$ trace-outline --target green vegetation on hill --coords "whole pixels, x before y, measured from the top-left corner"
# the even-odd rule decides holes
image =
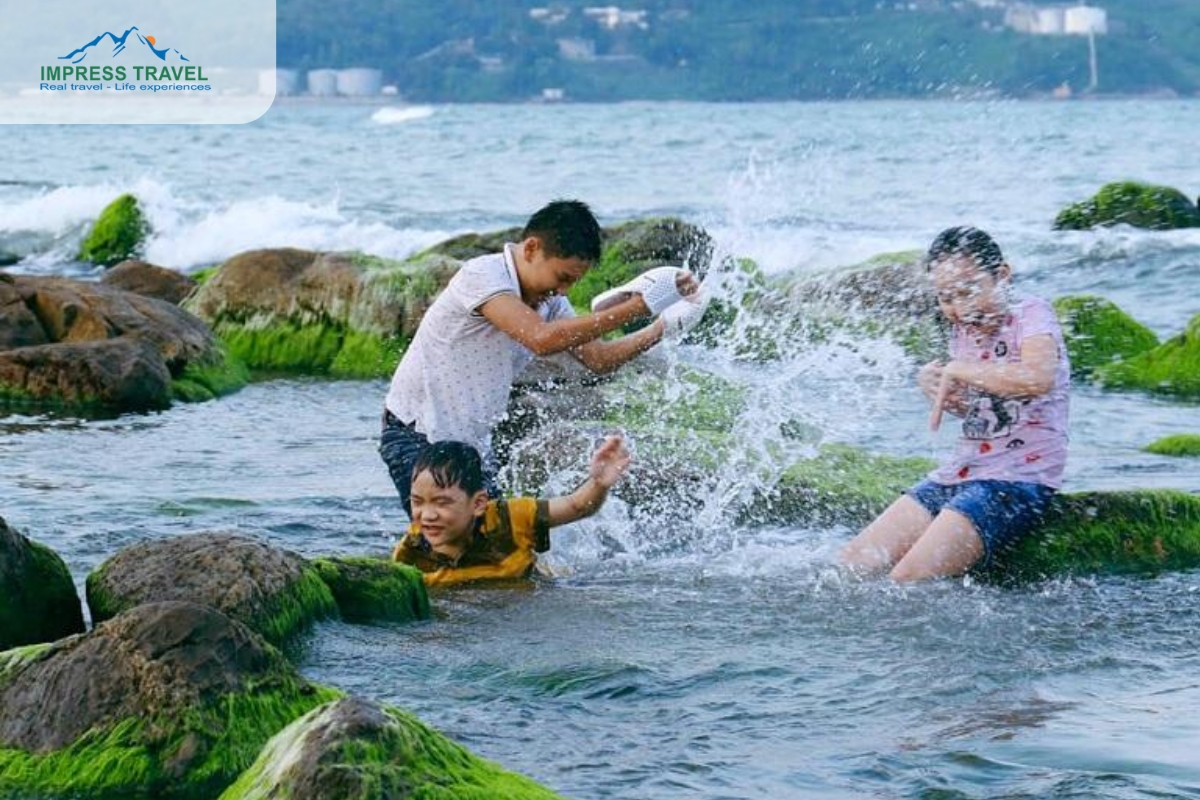
[[[881,3],[874,0],[641,0],[621,5],[622,10],[647,12],[641,22],[608,28],[582,11],[596,4],[579,0],[509,0],[499,3],[458,0],[440,2],[349,0],[334,5],[310,0],[278,0],[278,64],[292,68],[376,66],[407,100],[457,102],[529,99],[549,87],[563,88],[567,99],[597,101],[629,99],[758,100],[949,96],[984,92],[1018,96],[1048,92],[1066,82],[1078,91],[1088,85],[1088,45],[1083,37],[1024,35],[1003,27],[1003,10],[947,0]],[[1192,0],[1105,0],[1097,3],[1109,12],[1109,34],[1098,38],[1101,93],[1173,92],[1188,95],[1200,91],[1200,5]],[[557,14],[538,20],[528,13],[536,7]]]

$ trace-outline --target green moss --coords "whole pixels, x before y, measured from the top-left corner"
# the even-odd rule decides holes
[[[1032,578],[1072,574],[1155,573],[1168,570],[1191,569],[1200,566],[1200,496],[1169,490],[1141,490],[1135,491],[1068,494],[1057,496],[1039,533],[1026,539],[1011,553],[1001,557],[992,574],[1007,577]]]
[[[1097,369],[1095,375],[1105,387],[1146,390],[1152,392],[1200,399],[1200,314],[1191,320],[1183,333],[1173,337],[1156,348],[1122,362],[1106,365]]]
[[[1054,301],[1054,307],[1062,324],[1072,368],[1072,375],[1083,377],[1090,376],[1096,368],[1118,361],[1124,361],[1155,348],[1159,343],[1156,335],[1108,300],[1092,296],[1065,296]]]
[[[702,430],[722,432],[731,431],[746,402],[746,389],[715,375],[692,368],[679,367],[666,377],[653,377],[628,370],[603,390],[610,401],[605,420],[608,424],[637,429],[660,430],[674,428],[685,431]]]
[[[41,643],[13,648],[0,652],[0,688],[2,688],[14,677],[28,665],[36,661],[44,654],[54,648],[54,643]]]
[[[552,800],[560,796],[522,776],[507,771],[490,762],[481,759],[405,712],[384,706],[385,724],[339,742],[332,752],[323,753],[319,762],[329,785],[337,785],[339,800],[400,800],[411,797],[426,800]],[[254,765],[220,796],[219,800],[281,800],[294,796],[287,781],[298,758],[304,738],[311,729],[326,727],[324,709],[318,709],[289,727],[270,742]]]
[[[131,194],[123,194],[111,203],[103,210],[83,242],[78,255],[80,261],[111,266],[137,255],[143,242],[150,230],[136,198]]]
[[[226,346],[229,355],[256,371],[292,373],[328,373],[340,351],[344,333],[339,325],[299,325],[281,322],[259,327],[221,321],[213,330]]]
[[[173,399],[184,402],[200,402],[209,400],[235,392],[244,387],[249,381],[249,371],[243,363],[231,357],[223,350],[216,359],[208,362],[188,364],[180,375],[172,380],[171,388]]]
[[[904,458],[869,454],[845,444],[828,444],[821,447],[818,456],[795,463],[781,475],[774,489],[758,501],[752,512],[764,520],[782,520],[791,522],[863,524],[874,518],[933,467],[934,462],[921,458]]]
[[[370,622],[380,620],[400,622],[428,619],[430,615],[430,606],[421,571],[414,568],[379,558],[361,557],[334,557],[313,560],[313,565],[334,596],[343,618],[350,622]]]
[[[267,597],[262,610],[253,615],[232,614],[237,620],[275,644],[284,644],[297,633],[307,628],[313,621],[338,616],[338,607],[330,590],[313,566],[309,565],[303,571],[300,578],[285,588]],[[107,566],[106,561],[86,577],[87,602],[94,621],[98,623],[110,619],[139,603],[131,598],[114,596],[104,588],[107,584],[105,573]]]
[[[1054,224],[1055,229],[1083,230],[1098,226],[1128,224],[1136,227],[1159,230],[1200,227],[1200,210],[1181,192],[1172,188],[1127,181],[1107,184],[1091,199],[1071,205],[1059,213]]]
[[[67,748],[39,755],[0,746],[0,796],[28,796],[33,793],[104,800],[124,800],[128,798],[164,798],[184,800],[209,800],[230,783],[255,760],[265,743],[281,729],[316,707],[341,695],[337,692],[278,675],[267,686],[225,696],[178,716],[128,718],[102,730],[92,730]],[[176,775],[169,765],[174,756],[195,748],[199,754],[184,774]]]
[[[350,330],[343,338],[341,348],[330,366],[330,373],[338,377],[360,379],[387,377],[391,375],[406,348],[407,342],[397,337],[382,337],[375,334]]]
[[[20,571],[24,579],[18,586],[6,581],[10,592],[0,603],[0,649],[52,640],[84,630],[82,610],[72,577],[63,559],[51,549],[35,541],[28,541],[28,561]]]
[[[581,314],[590,313],[590,305],[593,298],[604,291],[621,285],[631,280],[643,271],[646,265],[629,261],[624,254],[625,248],[621,243],[604,248],[599,262],[585,272],[581,278],[569,291],[567,296],[575,310]]]
[[[197,285],[202,286],[218,273],[222,265],[216,264],[201,269],[190,276],[197,282]]]
[[[1192,434],[1178,434],[1161,439],[1147,446],[1145,450],[1153,454],[1181,457],[1200,457],[1200,435]]]

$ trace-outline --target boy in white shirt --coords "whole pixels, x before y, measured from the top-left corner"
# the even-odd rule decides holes
[[[535,356],[569,352],[594,373],[608,373],[660,342],[670,321],[695,316],[700,305],[682,299],[697,292],[698,284],[687,270],[654,269],[627,286],[596,313],[576,316],[565,294],[601,257],[601,230],[587,205],[571,199],[550,202],[529,219],[518,243],[505,245],[502,252],[467,260],[426,313],[393,376],[386,400],[380,451],[409,516],[412,468],[421,451],[431,442],[451,440],[469,443],[482,453],[488,494],[498,496],[491,445],[492,427],[504,417],[513,382]],[[636,332],[609,341],[599,338],[637,319],[657,314],[681,301],[684,305]]]

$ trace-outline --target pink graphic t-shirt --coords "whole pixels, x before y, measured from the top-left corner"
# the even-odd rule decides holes
[[[950,353],[951,359],[1001,364],[1021,361],[1022,341],[1040,335],[1051,335],[1059,349],[1053,388],[1044,395],[1022,399],[999,397],[971,387],[966,392],[967,412],[962,421],[962,431],[953,456],[928,475],[931,480],[944,484],[954,484],[972,480],[998,480],[1036,483],[1056,489],[1061,488],[1067,453],[1069,409],[1070,365],[1060,326],[1052,306],[1042,298],[1028,297],[1014,302],[1001,328],[991,336],[979,336],[972,330],[956,324],[951,333]]]

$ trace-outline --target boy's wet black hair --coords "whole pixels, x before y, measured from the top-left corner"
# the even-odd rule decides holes
[[[601,229],[590,208],[580,200],[555,200],[533,214],[522,231],[522,240],[532,236],[540,239],[547,255],[554,258],[577,258],[592,264],[599,261],[601,250]]]
[[[955,226],[942,231],[931,244],[925,257],[925,266],[928,271],[934,263],[948,257],[967,256],[973,259],[977,266],[993,276],[997,275],[1005,261],[999,246],[989,234],[977,228],[969,226]]]
[[[473,496],[484,487],[482,463],[479,452],[469,444],[455,441],[440,441],[432,444],[421,451],[413,467],[413,478],[423,472],[428,471],[439,488],[459,487],[469,496]]]

